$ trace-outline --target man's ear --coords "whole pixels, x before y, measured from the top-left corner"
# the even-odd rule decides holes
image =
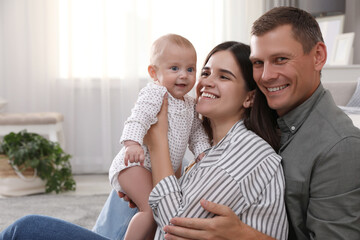
[[[253,106],[254,99],[255,95],[255,91],[257,90],[251,90],[253,91],[249,91],[247,94],[246,98],[243,103],[243,107],[245,108],[249,108]]]
[[[314,58],[315,70],[320,71],[322,69],[326,62],[327,56],[327,51],[326,46],[323,42],[319,42],[315,45],[314,49],[315,53]]]
[[[157,81],[157,77],[156,70],[155,68],[157,68],[153,65],[149,65],[148,68],[148,72],[151,78],[155,81]]]

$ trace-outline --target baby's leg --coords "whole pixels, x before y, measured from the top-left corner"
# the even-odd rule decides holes
[[[152,177],[151,172],[144,168],[139,166],[135,166],[126,169],[120,172],[118,178],[119,183],[122,188],[133,202],[137,205],[139,211],[132,219],[129,224],[125,237],[125,239],[153,239],[154,232],[156,228],[156,224],[153,218],[152,210],[148,204],[149,195],[152,189]]]

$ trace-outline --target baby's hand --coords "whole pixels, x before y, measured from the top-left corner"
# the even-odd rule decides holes
[[[132,163],[135,162],[140,162],[140,163],[143,167],[145,158],[144,153],[144,151],[140,144],[136,142],[132,141],[126,141],[124,142],[125,148],[125,153],[124,162],[126,166],[128,166],[128,162]]]
[[[204,151],[202,154],[201,152],[195,160],[196,163],[200,161],[205,155]]]

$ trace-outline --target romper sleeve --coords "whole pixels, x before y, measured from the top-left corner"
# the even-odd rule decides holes
[[[211,147],[209,138],[207,134],[206,133],[201,121],[198,116],[198,114],[195,110],[195,106],[194,109],[194,117],[193,119],[191,131],[189,139],[189,148],[190,150],[194,155],[196,159],[202,152]]]
[[[125,121],[122,135],[120,139],[120,144],[127,140],[137,141],[141,146],[143,143],[143,139],[151,125],[157,123],[157,115],[160,110],[163,101],[163,97],[166,92],[166,88],[161,86],[156,85],[152,83],[150,83],[140,91],[139,96],[134,106],[128,119]]]

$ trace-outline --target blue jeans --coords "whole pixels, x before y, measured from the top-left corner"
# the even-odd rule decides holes
[[[29,215],[19,219],[0,233],[0,240],[10,240],[14,239],[29,240],[74,240],[74,239],[81,240],[110,240],[102,236],[89,230],[74,224],[58,219],[50,217],[37,215]]]
[[[54,240],[71,240],[75,239],[80,240],[84,239],[91,240],[102,240],[106,239],[117,240],[123,239],[129,223],[131,219],[137,212],[136,208],[132,209],[128,207],[128,203],[119,198],[115,190],[112,190],[100,214],[92,231],[71,223],[58,219],[50,217],[35,215],[30,215],[19,219],[0,233],[0,240],[20,239],[23,240],[45,240],[49,239]]]
[[[107,237],[111,239],[118,240],[123,239],[127,229],[129,223],[131,219],[137,212],[137,208],[133,209],[128,207],[128,203],[123,200],[119,198],[115,190],[112,190],[101,212],[93,229],[93,231],[103,236]],[[183,166],[187,166],[189,161],[184,157],[182,164]]]
[[[131,219],[137,212],[137,208],[130,209],[127,202],[120,198],[118,196],[115,190],[112,190],[95,224],[92,230],[97,233],[101,235],[114,240],[118,240],[123,239],[127,229],[129,223]]]
[[[114,240],[123,239],[125,233],[129,222],[138,209],[130,209],[127,203],[118,197],[117,193],[113,190],[110,194],[102,210],[92,231],[66,221],[50,217],[37,215],[30,215],[20,218],[0,233],[0,240],[20,239],[23,240],[75,240],[73,239],[80,240],[101,240],[110,239]]]

